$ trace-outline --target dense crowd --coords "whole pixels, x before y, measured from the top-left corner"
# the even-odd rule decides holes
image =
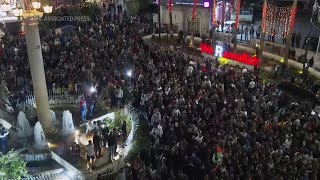
[[[135,88],[137,93],[136,100],[140,105],[140,109],[145,112],[152,128],[150,133],[152,140],[152,148],[141,151],[141,158],[143,162],[134,173],[135,179],[273,179],[316,179],[320,176],[319,171],[320,139],[319,132],[320,120],[317,114],[311,116],[311,112],[316,105],[312,102],[291,96],[277,88],[272,82],[262,86],[259,72],[255,69],[251,71],[245,68],[235,69],[227,66],[221,67],[209,60],[205,62],[205,68],[201,66],[200,62],[194,62],[182,52],[172,52],[160,48],[156,45],[143,44],[134,58],[137,80]]]
[[[293,97],[278,89],[274,83],[262,84],[258,70],[239,69],[226,66],[219,66],[218,62],[211,60],[203,62],[195,61],[187,55],[179,51],[174,52],[155,45],[144,42],[141,35],[148,28],[141,18],[133,19],[124,17],[129,21],[113,22],[108,17],[99,19],[92,23],[79,24],[74,32],[57,35],[50,35],[43,40],[42,45],[48,89],[56,87],[66,87],[71,94],[75,91],[86,91],[87,87],[98,84],[98,89],[106,85],[108,81],[121,86],[122,80],[129,80],[125,73],[130,69],[133,73],[130,79],[134,87],[135,103],[148,120],[152,129],[150,133],[152,144],[151,148],[141,151],[141,162],[137,171],[133,171],[133,179],[182,179],[300,179],[317,179],[320,175],[320,139],[319,132],[320,120],[317,114],[310,115],[316,105],[306,100]],[[23,37],[7,36],[2,39],[1,56],[1,75],[6,78],[10,90],[32,90],[31,76],[27,59],[26,43]]]

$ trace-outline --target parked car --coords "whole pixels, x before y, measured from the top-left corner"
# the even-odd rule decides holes
[[[228,21],[224,22],[224,24],[223,29],[220,23],[219,27],[217,27],[216,31],[218,32],[222,32],[227,33],[232,32],[232,28],[235,24],[235,21]]]

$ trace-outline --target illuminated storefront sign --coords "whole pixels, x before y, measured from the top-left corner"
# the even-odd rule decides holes
[[[205,43],[201,43],[200,45],[200,49],[201,53],[205,53],[211,55],[218,56],[216,57],[221,57],[235,61],[248,65],[255,66],[259,66],[259,59],[255,56],[249,56],[249,55],[245,53],[239,54],[231,52],[225,51],[224,50],[222,46],[217,45],[214,50],[213,47],[209,44]]]
[[[213,54],[218,57],[222,57],[223,53],[224,50],[222,46],[218,45],[217,44],[214,51],[213,47],[209,44],[205,43],[201,43],[200,45],[200,49],[201,53],[205,53],[210,55],[214,55]]]
[[[229,52],[225,51],[224,53],[223,51],[223,57],[229,59],[242,63],[248,65],[255,66],[259,66],[259,59],[255,56],[249,56],[249,55],[244,53],[240,54],[232,53],[234,52]]]

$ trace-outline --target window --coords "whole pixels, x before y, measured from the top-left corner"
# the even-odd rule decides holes
[[[200,34],[200,15],[197,11],[196,13],[196,17],[193,23],[192,18],[192,11],[189,15],[188,20],[188,33],[189,31],[191,33],[193,29],[195,34]]]

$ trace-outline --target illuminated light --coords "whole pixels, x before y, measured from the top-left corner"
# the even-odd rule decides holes
[[[222,46],[216,45],[215,50],[215,56],[220,57],[224,56],[223,55],[223,52],[224,50]]]
[[[40,9],[41,5],[41,2],[32,2],[32,5],[34,9]]]
[[[239,26],[239,18],[240,14],[241,2],[240,1],[242,0],[236,0],[236,14],[235,27],[236,31],[237,30]]]
[[[282,38],[285,33],[285,32],[289,32],[289,30],[294,28],[295,19],[297,10],[296,6],[291,5],[289,6],[283,7],[279,7],[275,6],[270,3],[264,3],[263,7],[262,20],[262,31],[273,36],[278,38]]]
[[[303,74],[303,71],[301,70],[298,71],[299,74]]]
[[[204,6],[205,8],[209,8],[210,7],[210,3],[208,2],[204,2]]]
[[[225,65],[229,63],[229,59],[223,57],[219,57],[221,58],[218,58],[218,60],[221,65]]]
[[[280,58],[280,63],[284,63],[284,58],[282,58],[281,60]]]
[[[217,0],[213,0],[212,11],[212,25],[213,29],[216,28],[216,22],[217,24],[216,16],[216,12],[218,8],[217,7]]]
[[[228,52],[227,51],[223,52],[223,57],[228,59],[236,61],[241,63],[244,64],[252,66],[259,66],[259,59],[255,56],[249,56],[249,55],[244,53],[242,54],[237,54],[232,52]]]
[[[205,43],[201,43],[200,45],[200,49],[201,53],[209,54],[210,55],[214,55],[218,57],[222,57],[223,53],[224,50],[222,46],[218,45],[217,44],[214,51],[213,47],[209,44]]]
[[[96,92],[96,88],[92,86],[90,89],[90,93],[92,93]]]
[[[45,13],[51,13],[53,8],[53,6],[44,6],[43,9]]]
[[[132,70],[128,70],[126,74],[128,77],[132,77]]]
[[[51,143],[48,142],[47,144],[49,148],[51,147]]]

